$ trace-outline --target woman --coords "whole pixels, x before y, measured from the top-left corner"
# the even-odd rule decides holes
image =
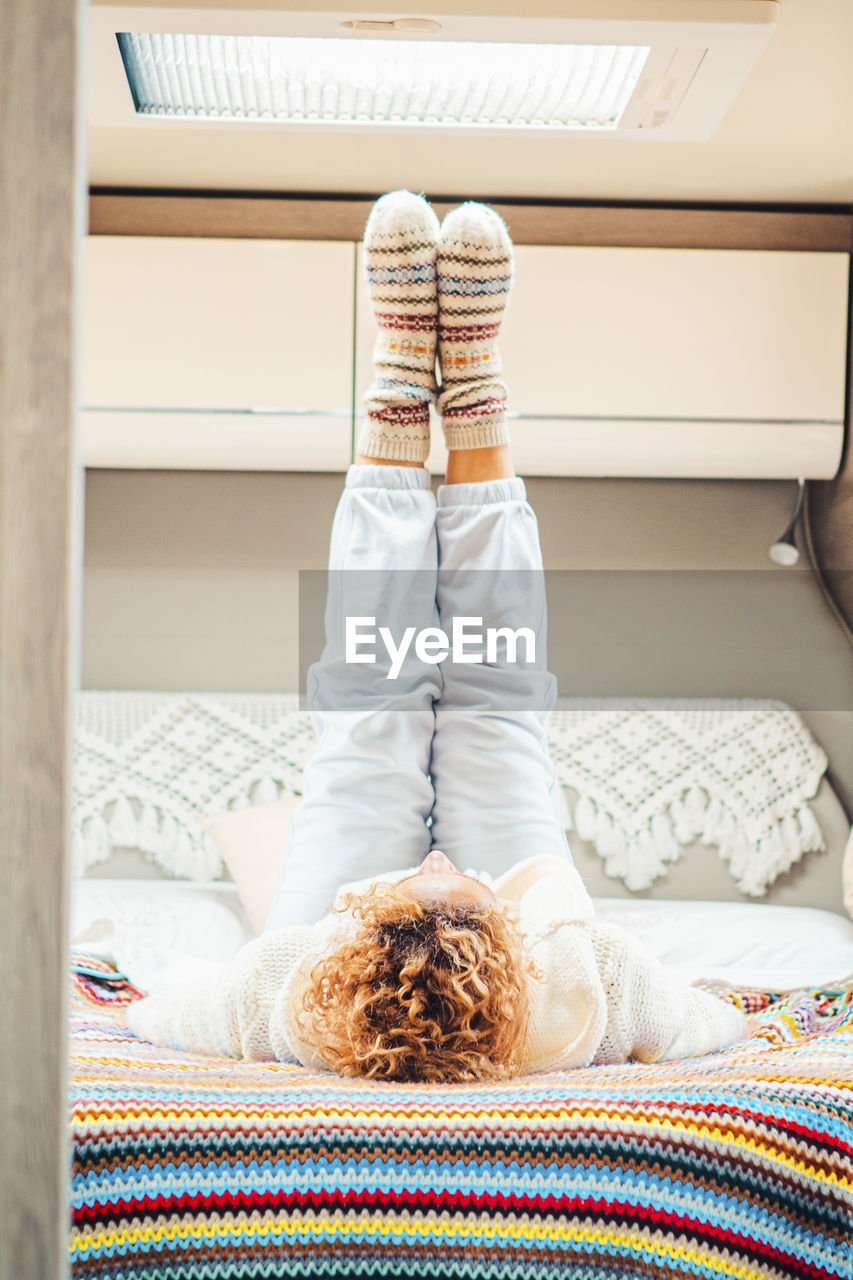
[[[743,1014],[706,992],[677,982],[624,931],[596,923],[591,902],[572,864],[544,727],[557,687],[547,668],[544,581],[536,520],[510,461],[498,335],[512,280],[512,245],[497,213],[473,202],[451,212],[440,227],[428,203],[406,191],[380,198],[368,219],[364,244],[367,285],[378,327],[374,380],[366,396],[366,421],[333,523],[324,652],[309,674],[309,696],[318,736],[277,894],[264,933],[225,967],[163,989],[129,1010],[128,1025],[143,1037],[185,1049],[263,1060],[274,1059],[387,1080],[462,1081],[600,1062],[673,1058],[716,1050],[746,1034]],[[424,465],[429,451],[429,405],[436,399],[449,452],[445,483],[434,498]]]

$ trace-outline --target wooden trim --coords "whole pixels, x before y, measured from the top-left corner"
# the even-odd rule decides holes
[[[628,205],[557,202],[536,203],[496,199],[489,201],[506,220],[517,244],[532,244],[829,251],[849,252],[853,243],[853,212],[849,208],[811,209]],[[90,234],[359,240],[374,197],[324,197],[112,192],[92,190],[89,201]],[[440,218],[458,200],[438,199],[432,202]]]
[[[66,1088],[67,878],[70,812],[72,661],[78,658],[71,586],[79,580],[81,476],[74,440],[74,340],[76,260],[82,257],[84,171],[77,133],[80,34],[85,17],[81,0],[6,0],[0,46],[0,193],[3,233],[0,243],[0,650],[0,1088],[4,1113],[0,1163],[0,1280],[60,1280],[68,1275],[68,1154]]]

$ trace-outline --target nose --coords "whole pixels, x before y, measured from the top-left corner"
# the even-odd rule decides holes
[[[447,874],[456,872],[455,864],[441,850],[432,850],[423,861],[418,869],[418,874]]]

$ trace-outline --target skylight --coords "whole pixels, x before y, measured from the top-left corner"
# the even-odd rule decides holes
[[[136,112],[151,116],[329,126],[401,126],[604,131],[616,130],[651,52],[649,45],[500,43],[447,41],[162,33],[116,33]]]

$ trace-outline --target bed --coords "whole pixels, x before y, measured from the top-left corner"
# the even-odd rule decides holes
[[[165,958],[180,950],[199,959],[236,949],[253,931],[237,881],[223,877],[209,830],[192,826],[192,812],[278,806],[297,787],[301,757],[311,744],[298,708],[261,694],[252,706],[219,694],[188,717],[181,695],[90,694],[78,720],[76,816],[81,875],[74,886],[71,977],[72,1273],[75,1278],[401,1277],[439,1274],[464,1278],[573,1276],[848,1277],[853,1273],[853,924],[840,913],[840,838],[850,828],[827,801],[820,749],[787,720],[811,795],[806,797],[789,760],[782,771],[796,803],[799,856],[789,822],[787,852],[775,846],[776,882],[818,863],[817,878],[836,878],[838,910],[766,902],[735,887],[728,902],[666,900],[625,888],[624,877],[650,875],[649,862],[623,867],[622,896],[597,896],[600,915],[628,924],[688,980],[703,980],[757,1018],[751,1039],[709,1057],[665,1064],[632,1064],[522,1077],[499,1085],[414,1086],[346,1081],[287,1065],[204,1059],[138,1042],[123,1026],[123,1010]],[[569,737],[558,718],[552,745],[569,798],[567,819],[604,866],[627,856],[613,832],[603,793],[572,770]],[[676,866],[697,854],[700,804],[693,793],[694,827],[672,812],[672,832],[686,844],[663,861]],[[126,878],[103,872],[151,870],[159,839],[158,869],[184,869],[179,879]],[[839,826],[827,848],[820,849],[804,807],[821,827]],[[703,800],[705,836],[715,788],[709,785]],[[770,720],[779,739],[785,717],[776,707]],[[780,801],[773,810],[780,832],[786,825]],[[646,707],[632,709],[640,736]]]

